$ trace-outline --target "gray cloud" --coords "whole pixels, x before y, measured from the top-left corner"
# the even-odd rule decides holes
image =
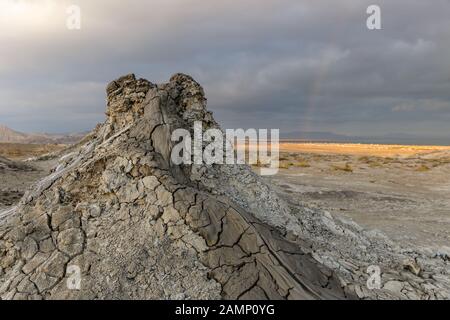
[[[156,82],[166,81],[173,72],[191,73],[205,87],[210,107],[225,127],[278,127],[285,131],[330,131],[354,135],[383,134],[387,132],[419,133],[425,135],[449,135],[450,105],[450,38],[449,0],[436,0],[431,3],[417,0],[377,1],[382,10],[382,31],[368,31],[365,25],[365,10],[372,1],[349,1],[252,0],[236,1],[166,0],[143,1],[89,0],[67,1],[23,0],[34,4],[33,13],[5,17],[0,15],[0,29],[10,31],[0,33],[0,122],[20,130],[57,132],[87,130],[104,118],[104,88],[107,82],[120,75],[131,72]],[[69,32],[65,27],[65,8],[70,3],[78,3],[82,10],[82,30]]]

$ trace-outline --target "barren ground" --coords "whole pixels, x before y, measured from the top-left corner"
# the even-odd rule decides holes
[[[397,146],[375,145],[313,143],[284,143],[280,145],[281,155],[280,170],[277,175],[266,179],[275,184],[280,194],[291,202],[296,203],[300,202],[328,210],[331,214],[352,219],[363,227],[380,230],[394,240],[408,247],[413,246],[426,247],[434,250],[450,244],[450,147]]]
[[[35,161],[30,161],[24,162],[23,160],[33,157],[40,156],[55,151],[61,150],[65,146],[61,145],[18,144],[0,143],[0,210],[10,206],[18,202],[26,190],[32,183],[49,174],[51,169],[56,163],[55,159]],[[4,164],[7,160],[10,165]]]

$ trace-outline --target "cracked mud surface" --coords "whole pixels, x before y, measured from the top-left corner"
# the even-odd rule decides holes
[[[98,127],[87,141],[61,158],[55,170],[26,193],[18,206],[0,213],[0,298],[6,299],[293,299],[410,298],[444,298],[448,293],[448,261],[440,258],[433,260],[414,252],[403,252],[381,236],[365,232],[356,226],[337,221],[322,211],[290,204],[282,199],[245,165],[221,166],[192,165],[174,166],[169,160],[173,143],[169,139],[174,128],[191,129],[194,121],[201,120],[209,128],[220,128],[207,109],[203,89],[189,76],[177,74],[166,84],[156,85],[130,74],[110,83],[107,88],[108,100],[107,121]],[[370,291],[365,288],[367,266],[375,262],[384,267],[386,284],[383,289]],[[67,283],[71,276],[67,270],[72,265],[81,269],[81,289],[69,290]],[[416,265],[427,272],[432,265],[437,271],[425,278],[408,270],[417,271]],[[362,253],[355,253],[357,247]]]

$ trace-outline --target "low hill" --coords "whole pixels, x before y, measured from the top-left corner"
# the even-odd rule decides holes
[[[0,126],[0,142],[25,142],[27,138],[27,135],[23,133],[16,131],[13,130],[5,126],[1,125]]]
[[[0,143],[21,143],[44,144],[54,143],[61,144],[72,144],[77,142],[84,137],[85,133],[61,134],[32,133],[25,133],[13,130],[6,126],[0,124]]]

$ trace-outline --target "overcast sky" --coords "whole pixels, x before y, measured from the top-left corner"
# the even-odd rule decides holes
[[[21,131],[70,132],[89,130],[104,119],[106,84],[121,75],[132,72],[153,82],[165,82],[173,73],[183,72],[191,75],[205,87],[210,108],[224,128],[280,128],[284,131],[325,131],[354,135],[381,135],[387,133],[404,133],[447,136],[450,132],[450,0],[398,0],[392,1],[322,0],[213,0],[77,0],[68,1],[34,0],[0,0],[0,123]],[[366,9],[371,3],[381,6],[382,30],[368,30],[366,26]],[[66,7],[75,3],[81,7],[81,30],[71,31],[66,28]]]

